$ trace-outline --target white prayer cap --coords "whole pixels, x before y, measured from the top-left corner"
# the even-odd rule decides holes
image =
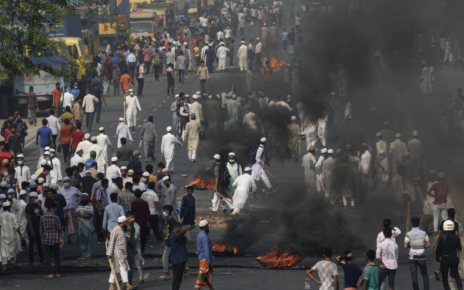
[[[210,94],[208,98],[211,99],[212,99],[213,96],[211,95]]]
[[[127,170],[127,167],[125,166],[123,166],[119,169],[123,170],[123,169]]]
[[[96,141],[97,140],[96,136],[92,136],[91,139],[91,141]]]
[[[100,127],[99,129],[100,133],[102,131],[104,131],[104,127]]]
[[[412,132],[412,136],[417,137],[418,136],[418,132],[416,130]]]
[[[263,143],[267,141],[268,140],[264,137],[260,139],[260,142],[264,142]]]
[[[325,148],[324,148],[322,149],[321,150],[322,155],[323,154],[328,152],[329,151]]]
[[[140,153],[137,149],[136,151],[133,151],[133,157],[134,157],[141,154]]]
[[[260,38],[258,37],[255,39],[260,40]]]
[[[11,203],[8,201],[7,201],[3,203],[3,207],[7,207],[11,206]]]
[[[17,154],[17,158],[24,158],[24,155],[23,154],[19,154],[18,156]]]
[[[194,94],[201,95],[201,93],[202,92],[198,91]]]
[[[165,49],[165,46],[162,46],[162,49]]]
[[[292,116],[291,119],[292,121],[296,121],[297,117],[296,119],[296,116]]]
[[[42,178],[38,178],[38,183],[44,183],[45,179],[41,177]]]
[[[0,194],[0,199],[6,199],[6,195],[4,194]]]
[[[49,153],[53,153],[57,151],[53,148],[52,147],[49,151],[51,152]]]
[[[49,183],[45,183],[44,182],[43,187],[49,187],[51,185]]]
[[[125,118],[121,117],[120,116],[119,121],[124,121],[124,119]]]
[[[234,152],[230,152],[229,155],[230,156],[235,156],[235,153]]]
[[[207,220],[201,220],[199,224],[199,227],[204,227],[208,225],[209,224]]]
[[[176,93],[175,98],[178,98],[179,96],[179,94],[177,94]]]
[[[193,95],[193,99],[195,99],[195,100],[199,98],[199,96],[195,94]]]
[[[41,163],[41,166],[47,165],[47,160],[46,159],[42,159],[40,165]],[[49,151],[48,154],[43,153],[45,154],[43,155],[49,155]]]
[[[237,99],[237,95],[235,94],[233,94],[232,97],[232,99]]]
[[[149,172],[145,172],[141,175],[144,176],[150,176],[150,173]]]
[[[47,145],[44,149],[45,151],[49,151],[50,149],[49,145],[48,147]]]
[[[438,174],[438,178],[444,178],[445,176],[446,175],[442,172],[441,172],[439,173]]]
[[[21,190],[20,193],[20,195],[24,195],[28,193],[27,192],[26,190]]]
[[[209,43],[208,46],[213,46],[213,43]]]
[[[119,176],[117,174],[113,174],[111,177],[111,179],[117,179]]]
[[[376,137],[381,137],[382,135],[381,131],[380,133],[379,131],[377,134],[376,132]]]
[[[185,46],[189,44],[186,42],[183,43],[184,47]]]
[[[169,125],[166,129],[167,133],[168,132],[172,131],[172,127],[170,126]]]
[[[186,98],[190,98],[190,95],[186,94],[183,96]]]
[[[56,190],[58,189],[58,185],[56,184],[52,184],[51,187],[52,188]],[[89,171],[89,173],[90,173],[90,172]]]
[[[127,220],[126,216],[120,216],[118,219],[118,223],[122,223],[126,221]]]
[[[395,136],[395,138],[400,138],[401,136],[400,132],[399,134],[398,132]]]
[[[29,195],[29,197],[38,197],[38,196],[37,192],[31,192]]]
[[[244,172],[252,171],[253,170],[249,167],[246,167],[244,170]]]
[[[329,149],[327,152],[330,154],[333,154],[334,152],[334,150],[333,149]]]
[[[161,171],[164,172],[169,172],[169,169],[167,168],[165,168]]]
[[[45,151],[44,153],[44,157],[46,155],[50,155],[50,152],[49,151]],[[41,160],[46,162],[46,160],[45,159]],[[45,165],[45,164],[44,163],[44,165]]]
[[[78,147],[76,148],[76,152],[82,151],[82,148]]]
[[[90,134],[86,133],[88,134],[85,134],[84,138],[87,140],[90,139],[91,135],[90,137]]]
[[[84,195],[88,197],[89,195],[88,194],[84,192],[84,193],[81,194]]]
[[[166,176],[162,178],[162,181],[165,181],[170,179],[170,177],[168,176]]]
[[[118,157],[115,156],[111,158],[111,161],[114,162],[118,161]]]
[[[291,95],[286,95],[288,96],[286,97],[290,99],[291,97]]]
[[[64,177],[63,179],[63,183],[65,181],[70,181],[70,178],[68,177]]]
[[[0,184],[1,187],[7,187],[7,182],[6,181],[2,181]]]
[[[10,188],[8,191],[8,193],[14,193],[15,192],[14,189]]]
[[[39,177],[35,174],[34,173],[31,177],[31,181],[32,180],[36,181],[38,178]]]
[[[219,154],[215,154],[213,157],[214,159],[219,160],[220,160],[220,155]]]
[[[385,154],[385,151],[383,150],[379,150],[379,152],[377,153],[381,154]]]
[[[245,41],[241,41],[242,44],[245,44]]]
[[[129,92],[133,92],[133,89],[129,89]]]

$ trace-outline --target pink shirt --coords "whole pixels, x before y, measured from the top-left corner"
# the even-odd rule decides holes
[[[144,61],[146,62],[150,62],[151,60],[151,50],[148,48],[146,48],[143,52],[144,57]]]

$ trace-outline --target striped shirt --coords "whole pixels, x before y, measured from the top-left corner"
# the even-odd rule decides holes
[[[425,250],[425,245],[428,240],[429,242],[429,238],[425,231],[420,230],[418,227],[414,227],[406,234],[405,239],[405,243],[409,243],[410,248],[409,259],[412,260],[424,260],[426,259],[424,254]]]

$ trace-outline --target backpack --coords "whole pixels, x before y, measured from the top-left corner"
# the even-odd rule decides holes
[[[215,166],[219,166],[219,176],[218,185],[222,187],[226,187],[230,185],[230,179],[231,177],[227,167],[225,164],[220,164]]]
[[[154,66],[159,66],[161,65],[160,54],[156,53],[154,56],[154,58],[153,62]]]
[[[251,163],[256,163],[256,156],[258,149],[261,146],[257,145],[249,152],[249,159]]]

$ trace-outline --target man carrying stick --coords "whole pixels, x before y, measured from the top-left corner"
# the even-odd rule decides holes
[[[114,285],[116,273],[120,273],[122,281],[126,284],[126,289],[133,290],[138,286],[129,284],[128,277],[129,265],[127,259],[127,242],[125,234],[125,231],[127,231],[127,218],[124,216],[120,216],[118,219],[118,226],[111,231],[110,240],[108,245],[106,254],[108,259],[113,262],[110,266],[111,266],[112,270],[109,280],[110,285],[109,290],[113,290],[116,289]],[[114,265],[114,269],[112,265],[112,264]]]
[[[270,163],[266,161],[265,147],[267,139],[263,137],[263,138],[260,139],[260,144],[257,150],[255,159],[255,163],[252,168],[252,176],[255,180],[259,181],[260,179],[261,178],[266,186],[267,188],[268,189],[263,189],[263,192],[267,192],[270,191],[270,193],[274,193],[277,189],[272,189],[272,186],[266,173],[266,172],[270,173],[265,169],[265,164],[266,164],[270,167],[271,167]]]

